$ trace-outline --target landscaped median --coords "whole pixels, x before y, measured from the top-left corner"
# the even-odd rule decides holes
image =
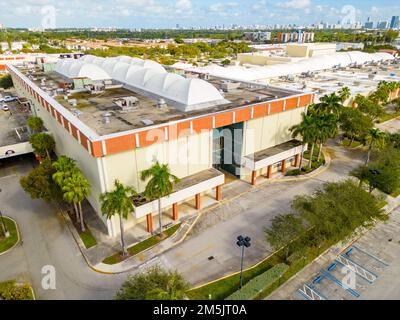
[[[160,239],[159,235],[154,235],[147,239],[128,248],[127,249],[129,256],[133,256],[138,254],[153,247],[158,244],[162,241],[172,236],[180,228],[181,222],[169,228],[164,231],[164,238]],[[119,263],[123,261],[120,252],[118,252],[104,259],[101,263],[112,265]]]
[[[95,238],[89,228],[85,222],[85,231],[82,231],[81,228],[80,222],[76,220],[76,215],[74,214],[69,210],[67,210],[67,213],[72,223],[80,237],[86,249],[88,249],[96,245],[97,243],[96,239]]]
[[[33,291],[31,286],[27,283],[18,283],[14,280],[8,280],[10,281],[0,282],[0,300],[33,300],[35,299]]]
[[[307,264],[319,256],[319,254],[330,247],[334,243],[327,243],[318,248],[312,247],[307,249],[302,256],[298,256],[295,260],[292,255],[285,261],[284,247],[277,251],[254,266],[243,271],[243,281],[245,285],[242,290],[249,284],[254,280],[258,279],[254,285],[255,294],[242,299],[263,299],[303,268]],[[187,291],[186,295],[192,300],[213,300],[232,299],[230,300],[240,299],[241,293],[237,292],[240,282],[240,272],[236,273],[199,287]]]
[[[18,229],[16,224],[15,221],[7,217],[3,217],[3,220],[7,230],[9,232],[9,236],[7,237],[4,236],[3,229],[2,221],[0,219],[0,254],[4,253],[9,250],[13,247],[18,243],[19,239]]]

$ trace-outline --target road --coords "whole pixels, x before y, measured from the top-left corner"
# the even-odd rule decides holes
[[[245,266],[253,265],[272,252],[265,239],[265,227],[269,226],[271,220],[275,215],[289,213],[291,200],[297,195],[310,194],[317,188],[327,181],[338,181],[345,178],[353,168],[362,163],[365,153],[361,151],[349,151],[339,147],[331,145],[328,149],[334,159],[329,169],[314,178],[308,180],[289,182],[278,182],[266,184],[243,197],[236,199],[230,204],[209,214],[225,214],[229,211],[229,218],[187,240],[177,247],[164,254],[162,261],[166,267],[179,270],[192,284],[197,285],[238,270],[240,266],[240,259],[241,251],[235,244],[237,235],[247,235],[253,239],[251,247],[245,252]],[[211,256],[215,259],[209,260]]]
[[[47,204],[40,200],[33,200],[19,187],[19,177],[30,170],[30,165],[25,162],[6,172],[1,168],[0,183],[0,206],[4,213],[17,220],[24,243],[7,254],[0,256],[0,281],[14,278],[31,282],[39,299],[113,299],[115,293],[129,274],[109,275],[100,274],[91,270],[86,264],[62,218]],[[203,231],[191,236],[181,244],[160,256],[157,262],[168,268],[178,270],[194,285],[204,282],[233,271],[237,271],[239,267],[240,251],[235,244],[235,237],[240,234],[252,236],[252,246],[246,250],[245,266],[250,266],[267,255],[270,251],[264,238],[264,229],[274,215],[288,212],[291,200],[297,195],[310,193],[325,182],[342,180],[350,170],[360,163],[364,153],[357,151],[347,151],[333,145],[327,150],[332,154],[333,162],[329,169],[312,179],[292,182],[279,182],[265,184],[243,197],[239,198],[215,211],[206,214],[202,219],[207,219],[207,214],[229,214],[228,218]],[[56,271],[56,290],[46,290],[42,288],[42,268],[46,265],[53,265]]]

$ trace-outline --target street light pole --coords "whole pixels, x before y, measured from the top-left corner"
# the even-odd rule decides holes
[[[7,238],[11,235],[10,234],[5,224],[1,210],[0,211],[0,219],[2,223],[2,227],[3,233],[5,237],[6,238]],[[2,191],[1,187],[0,189],[0,193]]]
[[[251,243],[250,245],[251,238],[246,236],[247,237],[244,237],[241,235],[237,237],[238,242],[237,240],[236,244],[242,248],[241,261],[240,281],[240,285],[239,289],[241,289],[243,285],[243,270],[244,254],[244,250],[245,246],[246,248],[250,247]]]

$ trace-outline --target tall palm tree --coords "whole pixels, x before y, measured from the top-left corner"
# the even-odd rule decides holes
[[[163,235],[162,224],[162,217],[161,198],[166,196],[172,193],[174,188],[174,183],[178,183],[179,178],[172,174],[170,172],[169,166],[166,164],[161,164],[157,161],[153,166],[148,169],[141,172],[141,180],[144,181],[150,178],[147,184],[145,189],[144,194],[147,199],[152,200],[158,199],[159,224],[160,226],[160,237],[164,236]]]
[[[115,188],[114,191],[102,193],[100,196],[101,208],[102,214],[106,216],[107,219],[110,219],[114,216],[118,214],[120,222],[120,234],[121,240],[122,254],[124,257],[128,254],[125,246],[124,235],[123,219],[127,219],[128,215],[129,214],[134,211],[134,205],[131,197],[137,194],[134,188],[129,186],[125,186],[116,179],[114,183]]]
[[[319,143],[319,148],[317,160],[319,163],[321,155],[323,144],[327,142],[329,138],[333,138],[337,134],[338,130],[338,119],[334,114],[330,113],[328,114],[324,114],[318,115],[316,118],[317,134],[317,139]]]
[[[344,107],[342,103],[341,97],[335,94],[337,93],[332,93],[332,94],[321,97],[320,101],[317,105],[316,103],[314,110],[319,113],[334,113],[338,118],[341,112],[341,111]]]
[[[369,130],[369,131],[366,135],[364,144],[369,146],[368,147],[368,151],[366,160],[365,164],[368,164],[370,160],[370,155],[373,147],[375,147],[379,149],[383,147],[385,145],[386,141],[386,134],[379,129],[377,128],[373,128]]]
[[[63,198],[70,203],[73,203],[75,210],[80,218],[81,228],[82,232],[86,231],[85,230],[82,207],[81,204],[83,200],[89,196],[91,191],[89,181],[80,173],[74,173],[65,180],[62,189],[63,194]]]
[[[304,155],[305,144],[311,144],[311,155],[313,154],[314,150],[314,145],[316,138],[317,129],[314,112],[310,112],[310,114],[302,113],[302,119],[300,123],[290,128],[291,134],[294,139],[300,135],[302,138],[302,147],[300,163],[300,171],[302,168],[302,162]],[[309,168],[312,164],[312,157],[310,155]]]
[[[62,155],[56,161],[52,163],[52,165],[56,170],[56,171],[52,176],[53,181],[62,189],[65,185],[65,181],[69,178],[74,174],[80,173],[80,171],[78,167],[76,167],[76,161],[66,156]],[[79,214],[76,210],[75,212],[78,223],[80,219]]]
[[[343,104],[349,97],[350,99],[351,94],[351,90],[347,87],[345,86],[344,88],[343,86],[339,92],[338,91],[339,95],[339,96]]]

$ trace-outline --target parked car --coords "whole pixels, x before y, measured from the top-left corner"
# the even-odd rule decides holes
[[[17,100],[18,98],[14,96],[5,96],[4,98],[4,102],[11,102]]]
[[[2,105],[2,110],[5,111],[9,111],[9,107],[5,104]]]

